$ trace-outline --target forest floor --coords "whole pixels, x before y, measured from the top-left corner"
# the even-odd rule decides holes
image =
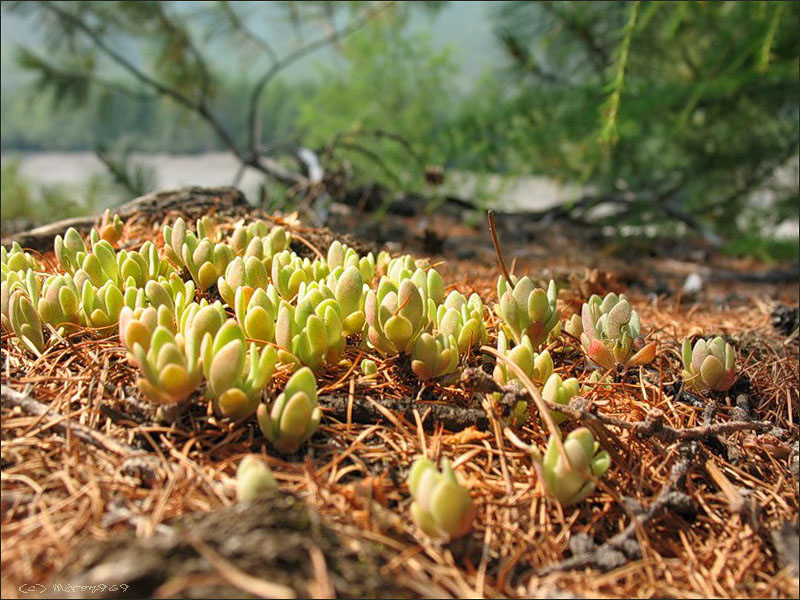
[[[40,360],[25,354],[2,333],[2,597],[241,597],[333,597],[798,597],[798,281],[752,261],[720,257],[705,247],[653,241],[609,241],[567,222],[534,223],[510,218],[499,220],[499,234],[512,271],[559,282],[561,311],[569,317],[591,293],[625,292],[640,315],[647,338],[659,343],[655,361],[617,378],[613,385],[586,393],[585,418],[598,414],[618,421],[605,429],[613,462],[602,487],[580,504],[563,508],[545,495],[525,445],[546,446],[548,432],[536,414],[521,428],[506,427],[499,409],[474,381],[421,385],[400,360],[380,360],[377,380],[361,379],[353,366],[370,351],[350,343],[345,362],[326,371],[320,380],[323,423],[316,435],[296,455],[278,456],[265,442],[253,419],[233,423],[216,419],[201,397],[184,419],[170,426],[155,422],[134,387],[135,373],[116,337],[101,339],[84,330],[52,345]],[[464,293],[478,292],[489,308],[495,303],[496,259],[486,225],[469,227],[455,214],[386,218],[378,224],[344,206],[331,218],[334,230],[355,232],[365,248],[388,241],[389,250],[431,257],[447,283]],[[424,453],[434,461],[447,456],[479,509],[472,534],[447,546],[422,537],[411,522],[406,477],[414,457]],[[737,347],[739,380],[727,395],[702,399],[681,393],[679,343],[686,335],[723,335]],[[283,492],[252,506],[235,503],[235,471],[241,457],[254,451],[265,456]],[[161,247],[160,224],[187,210],[129,216],[122,243],[136,247],[148,238]],[[333,235],[286,218],[279,221],[297,233],[296,251],[324,253]],[[584,378],[583,355],[559,341],[550,346],[558,373]],[[218,212],[223,223],[261,215],[236,205]],[[491,358],[475,352],[467,365],[490,371]],[[281,389],[289,375],[278,373],[269,394]],[[43,260],[56,264],[51,250]],[[727,430],[729,421],[746,425]]]

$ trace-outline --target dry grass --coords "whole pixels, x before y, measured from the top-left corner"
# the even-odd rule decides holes
[[[752,417],[769,420],[789,433],[786,439],[744,431],[731,434],[724,444],[742,451],[727,457],[712,445],[702,445],[688,472],[685,488],[696,505],[693,516],[664,510],[637,533],[643,556],[609,572],[587,569],[536,574],[570,555],[570,539],[584,532],[600,543],[624,529],[630,521],[632,506],[619,502],[623,496],[649,506],[678,460],[678,445],[667,446],[611,428],[623,453],[604,479],[608,487],[576,506],[564,508],[544,495],[529,456],[491,428],[450,431],[423,428],[425,399],[479,407],[481,399],[459,385],[422,389],[394,360],[381,363],[377,383],[367,384],[346,363],[326,373],[321,384],[327,392],[359,397],[421,398],[414,421],[386,412],[383,422],[363,423],[325,418],[319,432],[299,456],[273,457],[252,419],[241,423],[219,422],[200,398],[191,414],[177,426],[162,426],[140,418],[134,375],[116,338],[83,331],[51,344],[44,356],[36,361],[3,336],[2,384],[26,393],[49,408],[43,415],[32,415],[2,403],[2,596],[15,597],[20,584],[42,582],[68,559],[70,549],[85,538],[104,539],[132,526],[141,537],[154,534],[164,522],[187,513],[211,510],[234,502],[233,476],[240,457],[253,451],[264,454],[282,488],[299,493],[345,535],[381,542],[394,553],[384,572],[413,585],[420,595],[467,597],[529,597],[562,591],[590,597],[797,597],[798,580],[781,569],[769,533],[798,518],[798,489],[789,471],[789,447],[798,436],[798,340],[787,342],[772,330],[767,304],[757,301],[723,311],[701,305],[681,306],[671,299],[650,301],[634,295],[632,300],[652,338],[660,341],[657,361],[607,390],[587,394],[597,411],[626,420],[642,420],[653,406],[662,410],[669,425],[677,429],[701,424],[702,408],[676,400],[673,385],[679,374],[677,339],[697,331],[733,336],[739,344],[739,371],[750,380]],[[415,456],[424,453],[434,460],[448,456],[479,507],[472,537],[447,547],[419,536],[409,519],[405,476]],[[495,274],[487,267],[451,262],[441,270],[463,293],[478,291],[491,306]],[[558,371],[579,375],[584,367],[577,353],[553,347]],[[546,429],[536,417],[516,433],[526,444],[546,445]],[[126,240],[161,239],[144,218],[126,224]],[[72,423],[89,427],[110,442],[104,449],[73,436]],[[734,407],[721,401],[716,422],[734,419]],[[350,345],[347,356],[351,363],[368,351]],[[270,393],[282,388],[286,374],[278,374]],[[472,356],[474,366],[489,359]]]

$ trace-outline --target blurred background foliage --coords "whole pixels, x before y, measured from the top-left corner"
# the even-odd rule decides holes
[[[779,225],[799,221],[797,172],[800,33],[800,4],[793,2],[494,2],[478,26],[490,32],[500,60],[466,80],[450,46],[436,45],[424,28],[408,26],[421,16],[450,18],[466,10],[460,2],[3,2],[4,14],[29,21],[41,34],[42,44],[15,43],[14,63],[28,75],[24,85],[2,88],[2,149],[5,157],[16,151],[95,150],[112,177],[91,181],[77,200],[56,189],[34,191],[12,158],[3,165],[3,219],[33,217],[41,208],[49,216],[94,211],[95,205],[151,190],[158,182],[135,159],[136,153],[192,153],[223,150],[263,177],[275,201],[312,203],[366,185],[379,186],[387,203],[409,193],[428,196],[433,206],[443,198],[423,177],[432,164],[454,172],[509,177],[537,174],[579,187],[562,211],[621,233],[641,231],[663,235],[699,235],[715,246],[768,258],[796,258],[796,239],[784,243],[770,235]],[[300,148],[311,149],[325,171],[321,183],[308,185],[311,165],[296,159]],[[481,208],[492,202],[491,193],[468,199]],[[458,44],[469,46],[471,37],[454,32]],[[328,59],[313,62],[321,51]]]

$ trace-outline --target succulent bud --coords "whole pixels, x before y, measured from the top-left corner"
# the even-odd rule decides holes
[[[203,370],[208,382],[208,391],[213,400],[215,409],[219,414],[235,419],[245,418],[255,412],[262,391],[271,379],[277,359],[277,353],[274,347],[266,346],[260,351],[255,343],[251,343],[247,352],[247,344],[243,333],[236,321],[229,319],[214,335],[206,333],[202,342]]]
[[[607,452],[601,450],[589,428],[582,427],[569,433],[563,443],[565,453],[569,460],[569,464],[561,457],[553,434],[551,436],[543,460],[536,461],[546,492],[558,500],[564,507],[582,501],[595,489],[596,485],[590,478],[589,474],[598,479],[602,477],[610,466],[610,458]]]
[[[136,360],[133,354],[135,345],[140,345],[145,351],[149,350],[152,337],[155,330],[158,326],[162,326],[175,333],[175,320],[174,315],[167,306],[132,308],[126,305],[121,309],[118,320],[119,324],[118,328],[120,341],[129,353],[129,360],[136,365]]]
[[[228,265],[234,258],[233,250],[226,244],[211,241],[204,237],[194,248],[185,242],[182,248],[182,256],[183,262],[200,290],[204,291],[216,283],[225,271]]]
[[[244,331],[246,338],[262,343],[272,342],[275,338],[275,323],[277,316],[277,307],[275,302],[271,300],[268,293],[263,289],[254,289],[247,287],[239,287],[235,292],[233,304],[237,321]]]
[[[571,378],[563,380],[558,374],[554,373],[549,376],[542,389],[541,394],[544,399],[550,402],[567,406],[572,398],[579,394],[579,381],[575,378]],[[556,423],[562,423],[567,417],[562,413],[553,411],[552,416]]]
[[[378,369],[376,362],[370,359],[363,359],[360,364],[362,372],[365,377],[369,377],[376,374]]]
[[[160,257],[154,244],[147,240],[138,251],[120,250],[117,255],[117,263],[121,287],[133,287],[144,288],[147,282],[176,275],[175,271],[168,261]]]
[[[353,249],[337,240],[334,240],[329,247],[326,261],[332,273],[340,266],[344,271],[349,267],[355,267],[359,272],[364,282],[371,282],[374,277],[376,267],[374,255],[370,252],[365,256],[361,256]]]
[[[414,373],[423,381],[449,374],[456,370],[458,363],[458,347],[454,336],[441,334],[434,336],[424,331],[414,343],[411,355],[411,367]]]
[[[287,383],[284,392],[280,394],[273,404],[271,410],[262,404],[258,406],[257,416],[260,427],[263,433],[276,449],[284,453],[292,453],[298,450],[301,444],[310,438],[316,430],[320,422],[322,414],[317,402],[316,381],[312,372],[308,367],[303,367],[293,374]]]
[[[95,287],[88,279],[83,285],[81,296],[81,306],[85,323],[92,328],[109,328],[118,323],[120,313],[125,304],[123,293],[115,283],[108,281],[99,288]],[[111,334],[112,330],[106,329],[106,333]]]
[[[409,490],[412,496],[411,514],[421,530],[431,537],[444,539],[448,541],[461,537],[470,531],[476,514],[476,508],[467,490],[459,484],[449,462],[443,461],[441,474],[432,462],[424,458],[418,458],[411,468],[408,480]]]
[[[244,457],[237,468],[236,481],[236,489],[237,501],[252,501],[267,492],[277,488],[277,484],[271,470],[257,455],[249,455]]]
[[[88,252],[82,237],[74,228],[70,227],[65,233],[64,237],[57,235],[54,241],[54,246],[56,257],[61,268],[68,273],[73,273],[79,269],[82,265],[83,259]]]
[[[570,318],[566,320],[564,326],[564,330],[570,335],[576,338],[580,339],[581,334],[583,333],[583,329],[581,317],[579,314],[575,313]]]
[[[17,288],[10,292],[8,303],[8,319],[11,329],[25,346],[38,356],[43,352],[45,346],[42,329],[42,323],[29,297],[22,289]]]
[[[104,240],[113,245],[119,242],[122,236],[123,230],[123,222],[117,213],[112,214],[108,207],[103,213],[99,227],[100,228],[91,230],[91,240],[93,245],[100,240]]]
[[[227,265],[224,277],[219,278],[217,284],[218,289],[224,301],[230,306],[234,306],[236,293],[238,288],[245,287],[252,289],[266,289],[270,278],[264,265],[258,258],[251,256],[244,258],[237,256]]]
[[[509,350],[507,338],[502,329],[498,333],[497,349],[499,353],[503,354],[516,365],[534,382],[540,385],[547,381],[553,373],[554,365],[549,351],[545,350],[540,353],[535,353],[527,335],[523,335],[521,343]],[[493,371],[493,377],[500,385],[504,385],[518,378],[505,362],[498,360]],[[527,401],[519,400],[512,411],[513,420],[517,422],[524,422],[528,405]]]
[[[23,273],[29,269],[36,271],[41,270],[41,264],[29,253],[25,252],[17,242],[13,242],[10,252],[4,246],[0,246],[0,273],[2,273],[2,281],[5,281],[9,272],[18,272]]]
[[[30,269],[24,271],[10,270],[4,272],[4,276],[0,284],[0,322],[3,328],[8,331],[12,331],[10,320],[10,297],[13,292],[18,289],[22,291],[28,298],[33,306],[37,308],[40,295],[41,287],[40,278],[34,270]]]
[[[502,321],[503,327],[516,343],[520,344],[523,334],[528,336],[534,348],[540,347],[546,340],[550,332],[560,320],[560,311],[556,308],[558,292],[554,281],[550,281],[547,292],[540,288],[536,288],[530,278],[526,276],[514,282],[513,288],[509,288],[505,278],[498,277],[497,288],[499,302],[495,307],[495,311]]]
[[[436,315],[436,324],[438,331],[447,336],[452,335],[456,338],[459,354],[463,355],[472,347],[487,340],[488,336],[484,321],[484,309],[483,304],[479,296],[473,293],[468,300],[461,294],[454,290],[447,297],[442,305],[433,310],[431,304],[433,300],[429,298],[429,312]]]
[[[602,299],[595,294],[582,306],[581,317],[582,331],[580,338],[584,351],[591,362],[607,370],[619,365],[625,367],[645,364],[655,357],[655,343],[648,344],[635,353],[636,345],[640,343],[640,321],[638,315],[631,307],[626,297],[611,292]]]
[[[290,364],[299,362],[317,372],[324,364],[333,364],[342,359],[345,346],[345,336],[340,308],[329,288],[325,284],[313,283],[309,286],[302,285],[299,290],[296,308],[284,301],[279,308],[275,332],[275,342],[284,349],[278,352],[281,362]]]
[[[709,390],[723,392],[729,390],[735,379],[735,351],[730,343],[726,343],[724,339],[718,336],[709,341],[698,339],[693,348],[689,339],[685,339],[682,346],[682,359],[684,368],[682,375],[685,382],[698,391]]]
[[[42,320],[58,329],[63,329],[70,326],[78,326],[81,322],[79,292],[71,276],[67,275],[51,275],[44,282],[38,304],[38,313]]]
[[[380,280],[377,291],[370,289],[367,293],[365,303],[365,313],[368,326],[367,334],[370,344],[383,354],[400,353],[409,353],[416,339],[427,324],[423,299],[417,286],[410,280],[403,280],[398,287],[394,282],[385,277]]]

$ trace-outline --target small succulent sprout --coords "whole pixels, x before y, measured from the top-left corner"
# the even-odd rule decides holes
[[[257,455],[248,455],[243,458],[239,464],[236,475],[236,493],[237,501],[252,501],[272,490],[277,489],[277,483],[271,470]]]
[[[120,283],[125,287],[134,287],[143,288],[149,280],[157,280],[162,277],[169,277],[176,273],[168,261],[160,257],[154,244],[147,240],[138,251],[120,250],[117,256]]]
[[[10,328],[15,334],[22,344],[38,356],[44,351],[45,344],[43,336],[41,320],[28,295],[19,287],[10,292],[8,303],[8,319]]]
[[[123,222],[117,213],[112,214],[108,207],[103,213],[99,227],[91,231],[91,241],[93,245],[102,239],[113,245],[119,242],[122,236],[123,230]]]
[[[301,286],[296,308],[283,300],[279,309],[275,332],[275,342],[283,348],[278,352],[282,363],[304,364],[317,372],[324,364],[335,364],[343,357],[345,346],[345,335],[340,309],[330,289],[324,284],[315,283],[308,287]]]
[[[273,258],[276,254],[288,250],[291,240],[291,236],[282,226],[277,226],[272,228],[269,232],[263,231],[263,233],[259,227],[256,235],[248,237],[239,235],[235,243],[240,244],[247,238],[247,243],[244,248],[243,252],[244,256],[252,256],[259,259],[264,265],[267,270],[270,272]],[[238,248],[234,245],[234,249],[238,252]],[[236,230],[233,235],[236,237]],[[248,228],[253,225],[251,223]]]
[[[581,427],[569,433],[563,443],[565,453],[569,460],[565,461],[560,454],[554,435],[551,436],[543,459],[537,460],[537,464],[546,492],[565,506],[580,502],[595,490],[596,485],[592,478],[600,479],[610,467],[610,457],[606,451],[601,450],[589,428]]]
[[[645,364],[655,357],[655,343],[650,343],[637,351],[637,345],[641,345],[640,334],[641,324],[637,313],[632,308],[626,297],[612,292],[601,299],[598,295],[593,295],[582,307],[581,315],[582,331],[580,338],[584,351],[591,362],[607,370],[612,369],[619,365],[624,368]]]
[[[377,365],[375,361],[370,359],[363,359],[360,364],[361,370],[364,376],[368,377],[372,376],[376,374],[378,369]]]
[[[682,359],[684,368],[682,375],[685,382],[698,391],[709,390],[719,392],[725,392],[731,387],[735,379],[736,366],[734,348],[721,337],[717,336],[709,341],[702,339],[697,340],[693,348],[690,339],[685,339],[682,346]]]
[[[163,231],[164,246],[168,259],[180,268],[184,267],[183,252],[183,245],[186,244],[192,249],[196,247],[199,241],[193,232],[188,231],[185,221],[179,217],[172,226],[164,224]]]
[[[514,286],[510,287],[504,277],[500,276],[497,283],[497,290],[499,302],[495,307],[495,311],[500,318],[507,333],[519,345],[524,334],[528,336],[534,348],[540,347],[546,340],[550,332],[560,320],[560,312],[556,307],[558,294],[555,282],[551,280],[546,291],[540,288],[536,288],[530,278],[526,276],[514,281]]]
[[[39,315],[43,321],[58,329],[62,329],[72,326],[80,325],[82,320],[80,310],[79,291],[71,276],[67,275],[50,275],[43,284],[37,307]]]
[[[285,389],[274,402],[270,411],[265,404],[258,405],[257,416],[261,431],[276,449],[287,454],[297,451],[301,445],[313,435],[319,425],[322,414],[317,401],[316,381],[310,368],[304,367],[293,374],[287,383]]]
[[[229,318],[215,334],[205,333],[201,348],[203,371],[208,382],[208,391],[218,414],[235,419],[246,418],[256,411],[262,391],[271,379],[277,359],[277,353],[274,347],[268,345],[260,350],[254,342],[248,348],[243,331],[235,320]]]
[[[138,342],[134,342],[132,355],[144,376],[137,379],[137,386],[142,394],[155,403],[162,406],[174,406],[182,403],[198,388],[203,376],[196,357],[188,353],[180,335],[176,336],[168,327],[157,325],[150,337],[147,350]],[[130,337],[130,323],[127,328],[127,332]]]
[[[82,267],[83,259],[88,251],[82,237],[74,228],[70,227],[65,233],[64,237],[57,235],[54,241],[54,247],[56,256],[60,267],[67,273],[73,273]]]
[[[118,257],[117,253],[107,241],[99,240],[88,253],[82,256],[80,268],[73,272],[77,286],[82,287],[84,282],[90,280],[96,287],[100,287],[108,281],[121,285]]]
[[[612,382],[609,377],[605,375],[599,370],[593,370],[591,373],[587,381],[582,386],[582,393],[586,394],[594,390],[603,390],[605,391],[613,389]]]
[[[268,224],[262,220],[256,220],[246,225],[241,222],[235,225],[234,229],[230,236],[230,244],[238,256],[243,255],[251,240],[256,237],[263,237],[267,235],[268,231]]]
[[[201,356],[202,343],[208,333],[214,337],[229,317],[219,301],[209,304],[205,300],[200,303],[193,302],[188,305],[181,316],[178,325],[178,330],[185,345],[187,355],[191,361],[199,361]]]
[[[34,307],[38,306],[41,288],[40,276],[32,269],[28,269],[24,271],[8,271],[6,275],[0,283],[0,322],[3,328],[8,331],[12,331],[10,320],[10,296],[15,290],[19,289],[27,296]]]
[[[217,242],[221,240],[221,234],[214,220],[209,215],[205,215],[198,219],[196,225],[197,237],[201,239],[207,239],[212,242]]]
[[[117,285],[109,280],[99,288],[95,287],[88,279],[83,285],[81,292],[81,307],[84,322],[90,327],[104,329],[107,334],[113,333],[109,328],[118,323],[121,311],[125,305],[124,295]]]
[[[303,268],[302,261],[297,255],[287,250],[278,253],[273,257],[271,265],[271,280],[274,286],[281,297],[286,300],[292,300],[297,294],[302,283],[308,283],[310,279],[308,273]]]
[[[152,306],[132,308],[126,305],[121,310],[119,314],[118,325],[119,338],[123,345],[129,351],[129,360],[135,364],[136,360],[133,354],[134,348],[138,343],[146,353],[150,348],[150,343],[156,328],[160,326],[169,329],[171,333],[175,333],[175,320],[174,315],[165,304],[156,308]]]
[[[204,237],[193,250],[188,244],[184,244],[182,251],[183,262],[200,290],[204,291],[216,283],[225,271],[228,265],[234,258],[233,250],[226,244],[213,242]]]
[[[29,269],[36,271],[41,270],[41,264],[29,253],[25,252],[17,242],[13,242],[10,252],[4,246],[0,246],[0,271],[2,274],[2,280],[5,281],[9,272],[19,272],[23,273]]]
[[[574,313],[570,318],[565,321],[564,327],[564,331],[570,335],[576,338],[580,339],[581,335],[583,332],[582,320],[580,314]]]
[[[534,382],[541,385],[553,374],[554,365],[549,351],[545,350],[539,354],[535,352],[527,335],[523,335],[522,342],[509,350],[507,337],[501,329],[498,333],[497,348],[499,353],[504,354],[508,360],[515,364]],[[518,379],[514,371],[503,361],[498,360],[493,371],[493,377],[501,386]],[[522,423],[526,421],[528,402],[520,399],[512,410],[512,418],[517,423]]]
[[[247,287],[239,287],[235,292],[233,304],[237,321],[242,328],[246,338],[261,343],[273,342],[275,338],[275,322],[277,318],[277,306],[264,289],[254,289]]]
[[[433,300],[429,298],[429,313],[436,314],[436,324],[438,331],[448,336],[452,335],[456,338],[459,354],[463,355],[472,347],[487,340],[488,336],[484,321],[484,309],[483,304],[479,296],[473,293],[468,300],[460,293],[454,290],[450,292],[445,301],[434,310],[431,306]]]
[[[327,264],[333,274],[339,266],[343,271],[352,266],[357,268],[364,282],[371,282],[375,275],[376,265],[374,255],[370,252],[365,256],[361,256],[352,248],[344,244],[337,240],[334,240],[329,247],[327,255]]]
[[[411,368],[418,378],[424,381],[444,376],[454,372],[458,365],[458,347],[455,337],[442,334],[435,336],[424,331],[413,344],[411,355]]]
[[[410,353],[413,344],[427,323],[422,295],[416,285],[409,279],[404,280],[398,285],[385,277],[380,280],[377,291],[369,289],[365,301],[365,314],[368,325],[367,336],[371,345],[383,354]]]
[[[257,258],[253,256],[248,256],[244,258],[237,256],[226,266],[224,277],[220,277],[217,282],[218,289],[224,301],[230,306],[234,306],[236,293],[239,287],[247,287],[251,289],[266,289],[269,283],[269,276],[263,263]]]
[[[461,537],[470,531],[476,514],[476,508],[467,490],[459,484],[451,465],[444,460],[441,473],[429,459],[418,458],[412,466],[409,475],[408,484],[413,500],[411,507],[412,517],[420,529],[431,537],[448,541]]]
[[[163,305],[173,311],[177,322],[185,309],[193,300],[195,291],[194,281],[190,280],[184,282],[177,274],[173,273],[169,279],[162,277],[157,280],[151,280],[146,283],[144,287],[144,293],[146,298],[150,305],[157,307]],[[131,289],[127,287],[126,292]]]
[[[570,378],[563,380],[556,372],[549,376],[542,389],[541,394],[544,399],[550,402],[562,405],[567,406],[572,399],[579,394],[579,381],[575,378]],[[557,423],[563,422],[567,417],[562,413],[555,411],[552,414],[553,420]]]
[[[364,305],[365,301],[365,292],[366,288],[362,272],[354,266],[348,266],[343,271],[333,288],[333,293],[341,314],[342,326],[345,335],[351,335],[363,329],[365,321]]]

